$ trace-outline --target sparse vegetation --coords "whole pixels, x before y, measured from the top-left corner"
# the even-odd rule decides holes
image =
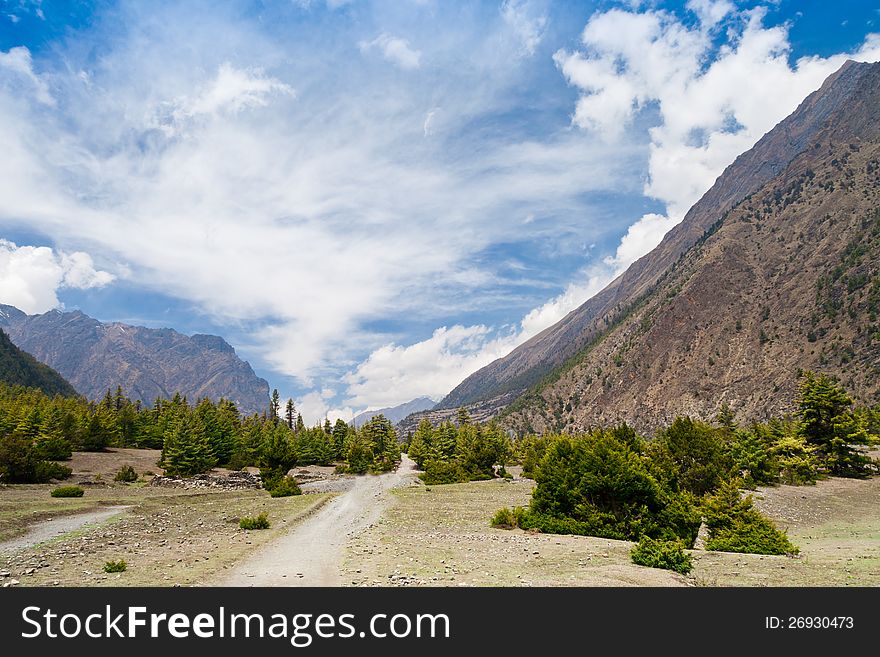
[[[116,561],[108,561],[104,564],[103,569],[104,573],[119,573],[123,572],[127,570],[127,565],[126,561],[122,560]]]
[[[675,571],[681,574],[688,574],[693,568],[692,556],[684,551],[681,542],[656,540],[643,536],[632,550],[630,554],[632,562],[638,565]]]
[[[137,473],[131,465],[124,465],[116,474],[114,478],[115,482],[131,483],[137,481],[138,477]]]
[[[270,525],[267,514],[264,512],[255,517],[245,517],[240,519],[239,524],[240,528],[244,530],[260,530],[269,529]]]

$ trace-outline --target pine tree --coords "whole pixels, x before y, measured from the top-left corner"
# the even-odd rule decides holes
[[[869,436],[852,410],[852,400],[845,391],[825,375],[817,376],[811,372],[805,372],[799,401],[800,431],[808,443],[819,449],[826,467],[831,474],[848,477],[868,475],[874,467],[872,461],[852,446],[869,443]]]
[[[274,389],[272,393],[269,410],[269,417],[271,421],[275,424],[277,424],[279,420],[280,406],[280,395],[278,390]]]
[[[294,429],[296,418],[296,411],[294,403],[291,397],[287,401],[285,409],[285,418],[288,428],[292,430]]]
[[[334,458],[339,459],[343,458],[343,450],[346,437],[349,432],[349,428],[346,422],[340,418],[336,420],[332,433],[335,455],[334,453]]]
[[[433,426],[429,420],[423,419],[419,424],[410,442],[408,455],[417,465],[419,469],[424,469],[426,461],[430,458],[434,449],[434,439],[435,434]]]
[[[216,465],[216,460],[212,454],[205,426],[197,414],[192,414],[176,424],[172,430],[166,435],[160,463],[165,470],[167,474],[174,476],[190,476],[208,471]]]

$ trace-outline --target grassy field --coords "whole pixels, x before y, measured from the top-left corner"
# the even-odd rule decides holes
[[[688,577],[630,564],[629,551],[633,543],[587,537],[546,535],[490,528],[489,517],[501,506],[527,505],[533,484],[530,480],[494,481],[395,490],[396,503],[379,524],[351,542],[344,566],[347,584],[359,586],[392,585],[442,586],[653,586],[724,585],[769,586],[880,585],[880,477],[868,480],[829,479],[814,486],[769,488],[756,492],[756,504],[782,526],[802,551],[798,558],[694,551],[695,569]]]
[[[131,507],[112,519],[96,525],[88,525],[37,546],[9,554],[0,554],[0,569],[10,573],[3,580],[18,579],[22,585],[100,586],[185,585],[205,583],[249,552],[278,536],[329,499],[331,495],[319,494],[273,499],[263,490],[209,492],[147,486],[144,481],[129,485],[112,483],[112,476],[123,463],[132,463],[142,474],[147,468],[156,473],[155,456],[144,450],[116,450],[105,454],[74,455],[71,483],[90,482],[83,498],[51,498],[49,492],[55,485],[24,485],[3,487],[0,491],[0,540],[25,533],[28,527],[41,520],[122,504]],[[247,532],[239,529],[239,517],[256,515],[266,511],[273,526],[268,530]],[[102,569],[106,561],[125,560],[129,567],[124,573],[106,574]]]

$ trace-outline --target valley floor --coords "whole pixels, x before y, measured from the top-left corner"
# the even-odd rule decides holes
[[[84,498],[56,499],[49,496],[52,485],[0,486],[0,584],[57,586],[254,584],[263,585],[341,584],[347,586],[575,586],[880,585],[880,477],[867,480],[828,479],[814,486],[766,488],[755,493],[756,505],[784,528],[802,553],[796,558],[694,551],[695,570],[688,576],[633,565],[628,558],[632,543],[587,537],[546,535],[490,528],[489,519],[497,508],[528,504],[533,482],[523,478],[427,487],[416,482],[408,459],[399,473],[355,479],[318,473],[327,478],[304,485],[316,493],[273,500],[262,490],[212,492],[147,486],[144,481],[156,469],[157,451],[115,450],[102,454],[75,454],[73,483],[89,481]],[[245,532],[238,527],[238,518],[266,511],[273,525],[269,530]],[[133,485],[112,484],[112,475],[124,463],[132,463],[145,478]],[[102,572],[103,563],[124,558],[129,569],[116,575]]]
[[[489,525],[490,516],[500,507],[528,504],[533,482],[522,478],[509,483],[501,480],[395,490],[396,503],[381,521],[352,541],[344,565],[346,584],[357,586],[815,586],[880,585],[880,477],[867,480],[829,479],[812,486],[764,488],[754,494],[756,505],[786,530],[801,552],[798,558],[694,551],[694,571],[688,576],[633,565],[628,556],[633,543],[589,537],[534,534],[519,530],[492,529]]]

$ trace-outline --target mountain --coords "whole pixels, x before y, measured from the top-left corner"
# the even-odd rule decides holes
[[[72,385],[65,380],[61,375],[46,365],[37,361],[34,357],[15,346],[4,331],[0,330],[0,382],[16,385],[38,388],[48,395],[75,396],[76,392]]]
[[[517,398],[505,412],[507,423],[522,430],[576,427],[622,419],[638,424],[663,422],[679,413],[709,416],[726,400],[745,418],[755,418],[791,408],[798,368],[813,368],[837,375],[862,399],[876,399],[880,379],[876,317],[880,285],[877,273],[878,197],[879,168],[877,103],[880,99],[880,65],[848,62],[790,115],[734,161],[659,245],[582,306],[508,355],[471,375],[439,403],[438,409],[498,401],[495,411]]]
[[[396,424],[411,414],[433,408],[437,404],[434,400],[423,396],[397,406],[368,411],[359,414],[354,417],[352,422],[357,427],[364,425],[373,417],[380,414],[384,415],[392,424]]]
[[[201,397],[231,399],[243,413],[263,411],[268,406],[269,388],[267,381],[256,376],[251,366],[236,355],[234,349],[220,337],[209,335],[186,336],[171,329],[153,329],[118,323],[103,323],[78,311],[62,312],[55,310],[39,315],[28,315],[12,306],[0,305],[0,326],[17,346],[58,371],[82,394],[91,399],[99,399],[109,390],[120,386],[132,398],[151,404],[156,398],[168,398],[178,391],[192,402]]]

